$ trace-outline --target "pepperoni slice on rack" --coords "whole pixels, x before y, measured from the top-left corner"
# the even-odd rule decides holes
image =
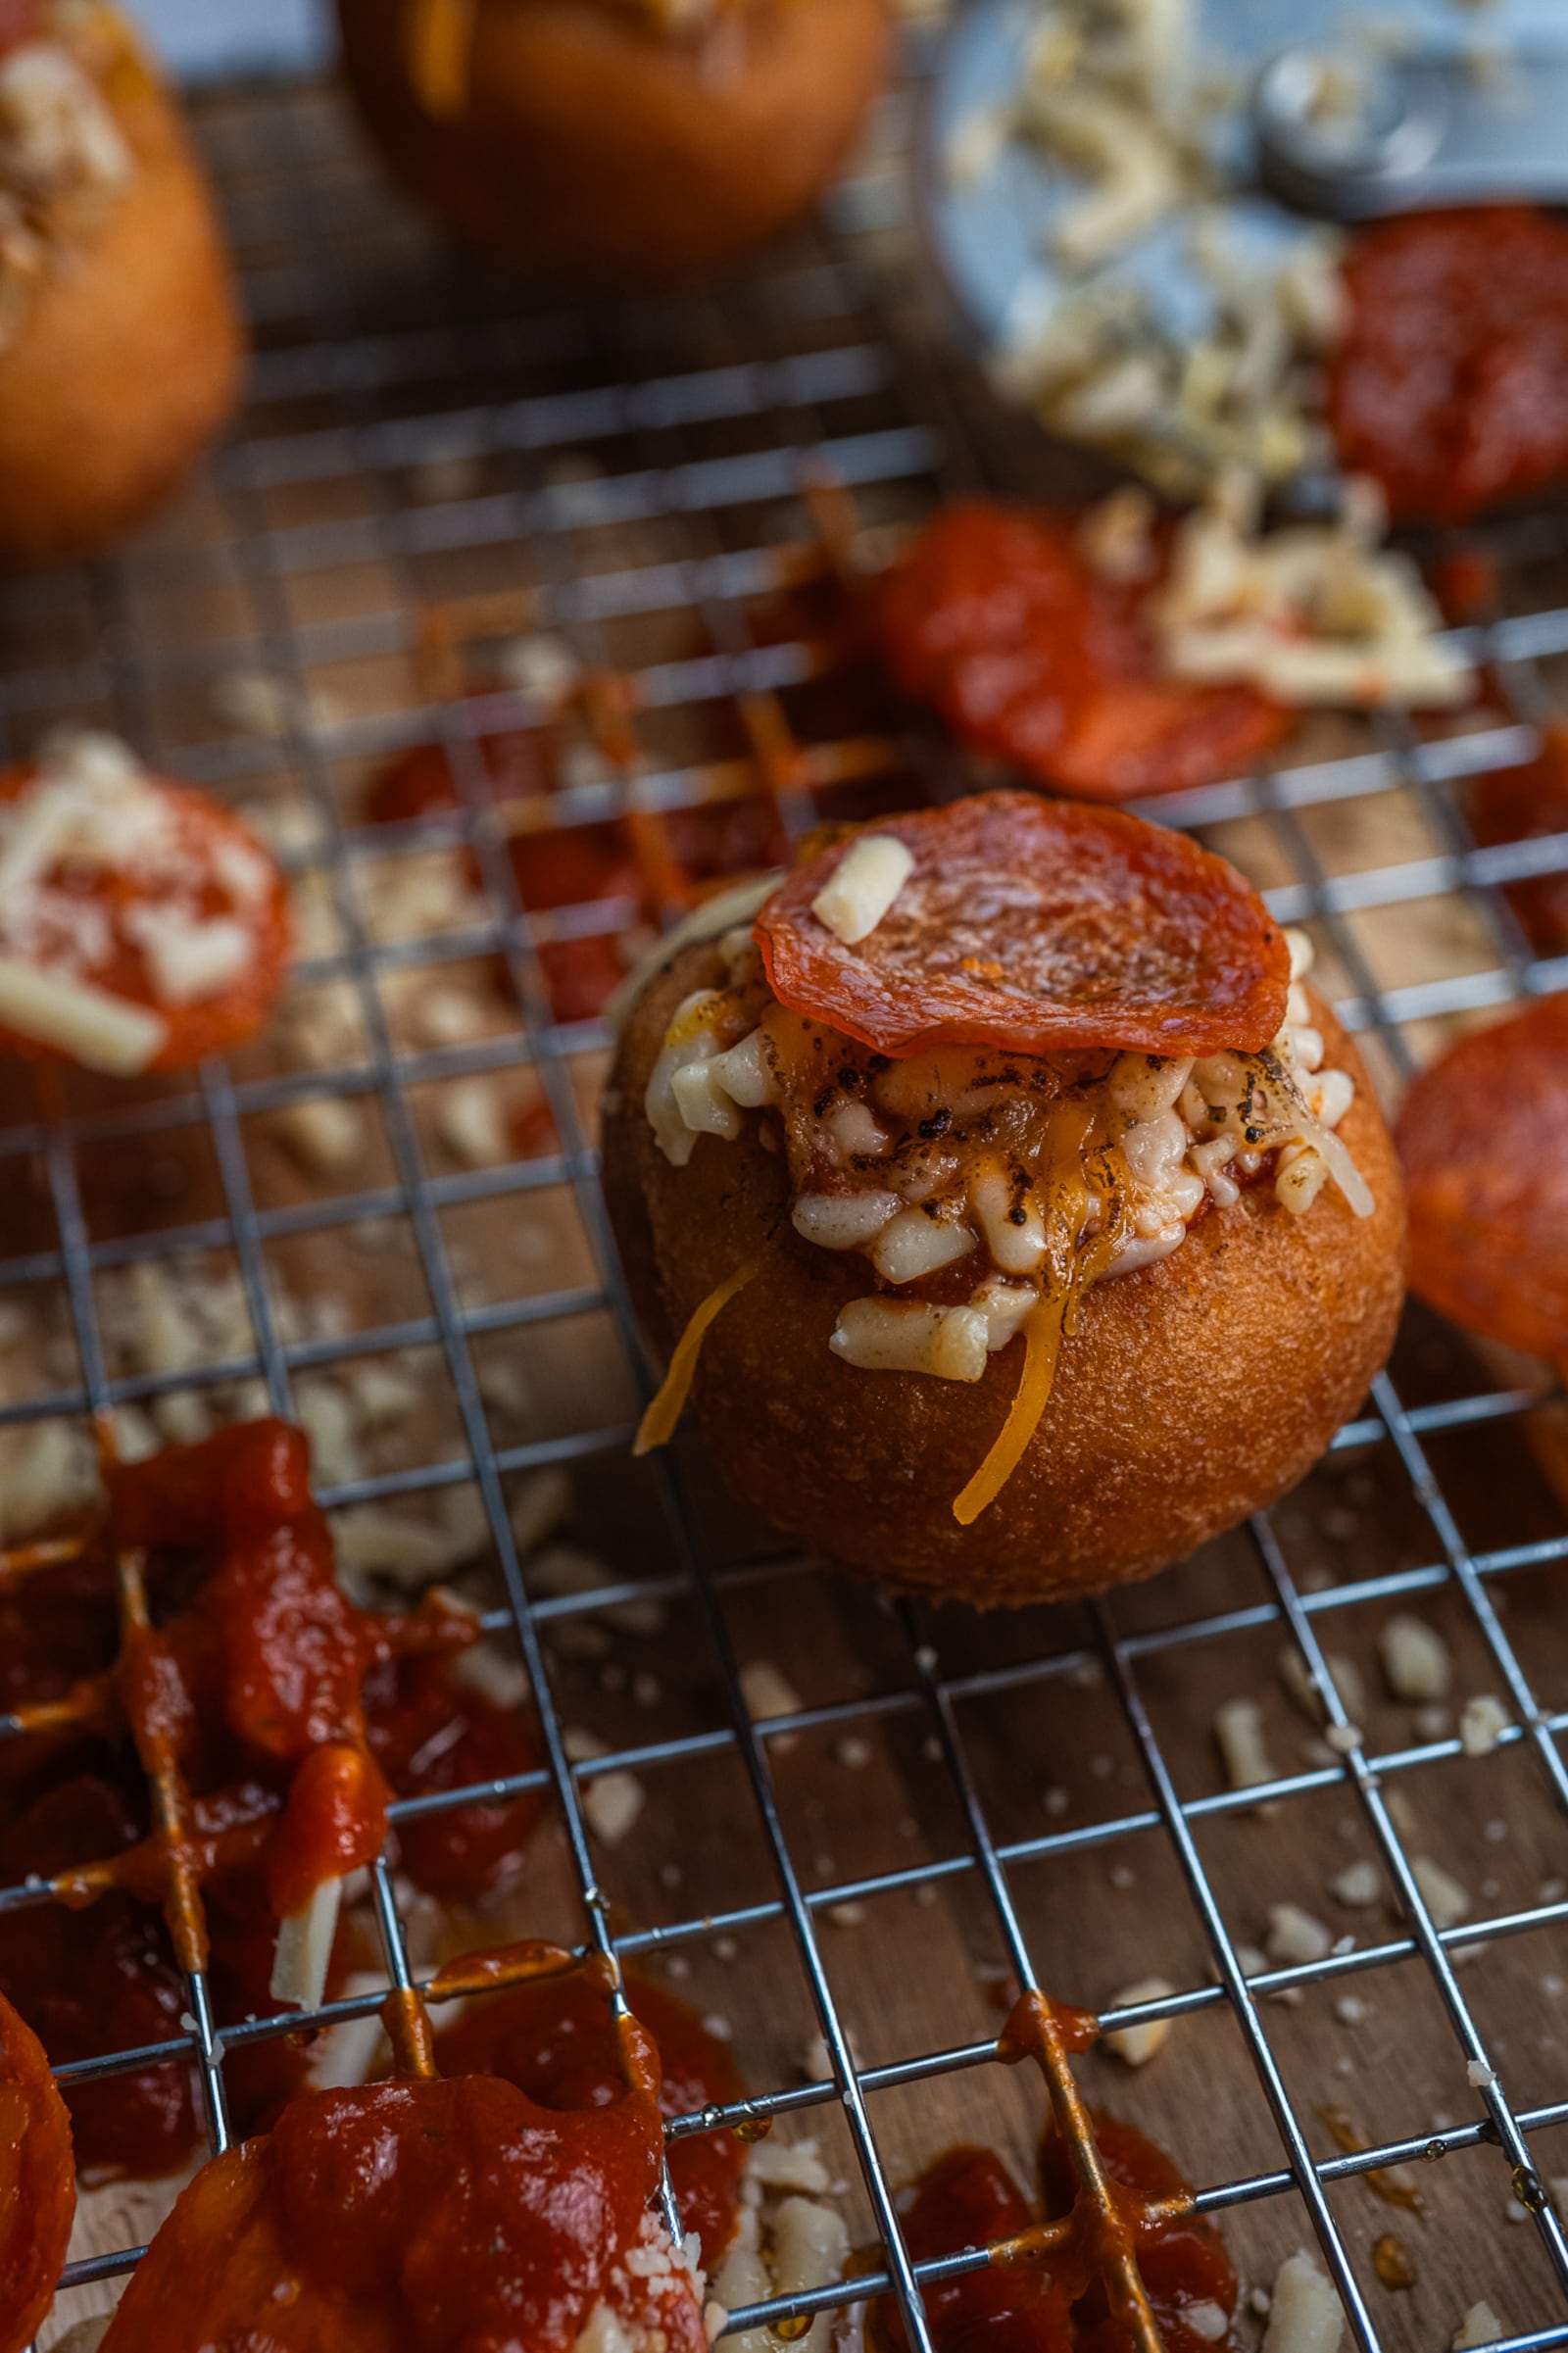
[[[65,743],[39,760],[0,771],[0,1049],[35,1058],[72,1060],[118,1076],[181,1068],[244,1043],[261,1028],[278,993],[291,938],[285,885],[276,865],[247,825],[204,795],[149,774],[111,739],[90,737]]]
[[[1443,210],[1393,218],[1358,232],[1343,269],[1349,315],[1330,374],[1328,413],[1343,465],[1379,479],[1396,517],[1454,523],[1511,494],[1539,488],[1568,472],[1568,226],[1552,216],[1522,205]]]
[[[1412,1288],[1431,1304],[1478,1335],[1560,1363],[1568,1359],[1568,994],[1540,1001],[1502,1023],[1466,1036],[1413,1084],[1397,1122],[1396,1139],[1405,1169],[1409,1204]]]
[[[0,1997],[0,2353],[23,2353],[50,2308],[70,2236],[76,2202],[70,2122],[40,2043],[8,2003]]]
[[[1248,686],[1198,686],[1163,677],[1146,607],[1160,577],[1119,583],[1097,576],[1077,545],[1078,518],[977,503],[955,504],[939,516],[880,588],[873,616],[884,659],[899,686],[934,706],[956,733],[977,749],[1068,793],[1093,800],[1126,801],[1194,787],[1242,772],[1286,730],[1288,713]]]
[[[1542,751],[1534,761],[1480,778],[1473,792],[1471,810],[1472,827],[1479,843],[1485,847],[1568,834],[1568,728],[1556,726],[1546,729]],[[1541,955],[1556,955],[1568,950],[1568,852],[1562,854],[1559,870],[1504,884],[1505,894],[1533,945]]]
[[[885,1054],[902,1056],[947,1045],[992,1046],[1035,1055],[1078,1049],[1113,1048],[1178,1055],[1264,1049],[1283,1022],[1290,971],[1287,945],[1259,898],[1230,865],[1186,837],[1126,813],[996,792],[888,819],[809,852],[761,908],[755,927],[772,988],[782,1003]],[[851,946],[819,919],[812,907],[858,839],[873,831],[904,843],[914,865],[874,929]]]

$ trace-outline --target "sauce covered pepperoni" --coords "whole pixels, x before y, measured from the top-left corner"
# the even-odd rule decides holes
[[[551,2110],[602,2106],[621,2096],[613,2035],[604,2002],[580,1980],[520,1985],[478,2002],[437,2039],[437,2056],[444,2074],[498,2074]],[[662,2112],[667,2118],[743,2098],[744,2086],[729,2054],[684,2004],[644,1977],[632,1976],[625,1990],[637,2017],[657,2043],[662,2068]],[[743,2146],[726,2131],[674,2139],[667,2148],[669,2174],[684,2228],[699,2232],[704,2264],[711,2269],[733,2237],[744,2160]]]
[[[49,2310],[68,2246],[75,2205],[70,2122],[40,2043],[13,2008],[0,1998],[0,2353],[23,2353]]]
[[[1125,801],[1200,785],[1241,771],[1285,731],[1287,713],[1248,686],[1196,686],[1164,677],[1146,608],[1160,579],[1115,582],[1097,576],[1076,544],[1077,518],[971,502],[946,509],[881,586],[874,622],[888,668],[904,691],[933,705],[964,742],[1066,792],[1092,800]]]
[[[0,1883],[76,1877],[85,1909],[52,1901],[0,1918],[0,1985],[35,2027],[56,2063],[175,2039],[189,1999],[161,1912],[169,1876],[141,1760],[155,1736],[178,1771],[188,1796],[185,1847],[201,1888],[218,2020],[278,2014],[270,1989],[279,1920],[302,1911],[316,1887],[374,1856],[386,1836],[388,1797],[478,1785],[486,1794],[443,1814],[410,1821],[401,1860],[416,1883],[471,1901],[514,1872],[538,1810],[536,1794],[494,1795],[492,1785],[530,1774],[537,1752],[516,1719],[457,1680],[454,1663],[474,1635],[472,1618],[436,1600],[402,1618],[359,1611],[335,1584],[328,1527],[311,1495],[306,1441],[285,1423],[263,1420],[107,1473],[110,1505],[103,1538],[77,1562],[0,1585],[0,1706],[38,1706],[89,1686],[99,1700],[68,1726],[30,1732],[0,1749]],[[182,2062],[71,2087],[79,2162],[96,2173],[155,2175],[179,2164],[201,2135],[190,2072]],[[303,2079],[299,2052],[275,2039],[236,2049],[224,2070],[237,2122],[259,2122]],[[144,1553],[152,1624],[122,1649],[112,1565],[116,1546]]]
[[[1432,1305],[1481,1336],[1558,1362],[1568,1359],[1568,994],[1538,1001],[1510,1018],[1462,1039],[1413,1084],[1396,1126],[1409,1201],[1412,1288]]]
[[[656,2089],[641,2083],[612,2103],[565,2112],[541,2106],[506,2080],[480,2076],[305,2094],[285,2107],[270,2135],[238,2146],[206,2167],[180,2198],[131,2280],[105,2341],[104,2353],[192,2353],[220,2344],[289,2353],[455,2353],[458,2347],[526,2346],[530,2353],[568,2353],[602,2302],[631,2341],[652,2343],[659,2329],[666,2353],[706,2353],[701,2309],[693,2282],[649,2209],[657,2188],[662,2132]]]
[[[1379,480],[1397,518],[1456,522],[1511,494],[1537,489],[1568,472],[1568,224],[1523,205],[1434,212],[1390,219],[1358,232],[1344,267],[1349,323],[1333,360],[1328,414],[1343,465]]]
[[[272,859],[247,825],[204,795],[141,771],[119,747],[89,738],[90,750],[0,771],[0,957],[60,988],[74,983],[151,1018],[146,1044],[97,1048],[48,1024],[38,1030],[0,1018],[0,1049],[36,1058],[68,1058],[112,1071],[178,1069],[233,1049],[258,1033],[280,990],[291,940],[286,886]]]
[[[772,991],[782,1003],[889,1055],[908,1055],[946,1045],[992,1046],[1032,1055],[1103,1047],[1179,1055],[1263,1051],[1283,1023],[1289,980],[1289,950],[1259,898],[1233,868],[1187,838],[1124,813],[999,792],[883,820],[874,830],[904,843],[915,864],[870,934],[849,947],[812,910],[852,844],[843,837],[806,857],[760,911],[755,928]]]
[[[1540,756],[1523,766],[1497,771],[1478,780],[1472,797],[1471,820],[1476,839],[1484,847],[1568,834],[1568,727],[1547,727]],[[1568,854],[1564,852],[1561,870],[1504,884],[1504,892],[1533,946],[1541,955],[1558,955],[1568,948]]]

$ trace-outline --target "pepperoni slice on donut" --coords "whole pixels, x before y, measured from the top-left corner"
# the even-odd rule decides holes
[[[23,2353],[48,2312],[65,2258],[76,2204],[69,2117],[39,2042],[9,2003],[0,1997],[0,2353]]]
[[[1396,1139],[1405,1165],[1409,1204],[1412,1288],[1453,1320],[1482,1336],[1560,1363],[1568,1356],[1568,994],[1539,1001],[1505,1021],[1465,1037],[1414,1083],[1397,1122]]]
[[[876,630],[887,666],[904,691],[931,704],[961,739],[1047,784],[1087,799],[1123,802],[1198,786],[1244,771],[1288,726],[1287,712],[1247,685],[1197,685],[1164,676],[1145,608],[1160,576],[1116,582],[1095,573],[1076,543],[1080,518],[968,501],[942,513],[881,586],[875,604]]]
[[[1189,838],[1121,811],[1002,791],[877,821],[808,853],[759,912],[755,931],[779,1001],[886,1054],[902,1057],[942,1045],[994,1046],[1031,1054],[1105,1047],[1177,1056],[1266,1048],[1283,1023],[1289,980],[1289,950],[1262,902],[1232,866]],[[914,864],[873,929],[849,946],[812,908],[858,838],[895,835]]]

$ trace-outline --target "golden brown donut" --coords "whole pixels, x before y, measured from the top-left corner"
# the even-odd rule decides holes
[[[635,287],[695,278],[721,267],[808,209],[838,170],[884,76],[890,43],[886,0],[729,0],[684,12],[691,21],[677,31],[657,0],[476,0],[468,26],[466,0],[339,0],[345,73],[369,132],[393,172],[462,237],[531,276]],[[447,89],[416,89],[411,60],[432,40],[447,61]]]
[[[119,50],[100,84],[131,159],[130,172],[89,231],[52,243],[42,274],[0,351],[0,565],[27,567],[88,556],[125,532],[174,490],[223,424],[237,398],[244,346],[229,272],[205,184],[172,103],[116,20],[113,27]]]
[[[802,1241],[788,1225],[786,1165],[751,1122],[735,1143],[702,1135],[685,1169],[662,1157],[641,1103],[672,1011],[692,990],[717,984],[718,952],[701,943],[684,949],[645,989],[627,1016],[602,1116],[605,1184],[618,1244],[638,1306],[662,1346],[736,1264],[777,1234],[762,1271],[707,1334],[694,1392],[704,1429],[734,1489],[766,1519],[810,1549],[885,1583],[985,1606],[1079,1595],[1152,1574],[1277,1497],[1300,1479],[1358,1404],[1391,1347],[1403,1294],[1405,1214],[1396,1159],[1358,1054],[1325,1003],[1310,997],[1329,1061],[1353,1077],[1357,1093],[1339,1129],[1377,1200],[1373,1215],[1358,1220],[1330,1188],[1298,1219],[1255,1183],[1230,1208],[1204,1207],[1171,1256],[1089,1292],[1039,1430],[996,1502],[966,1528],[949,1507],[997,1436],[1018,1384],[1023,1343],[1015,1338],[973,1385],[910,1374],[870,1372],[840,1362],[827,1346],[842,1305],[867,1290],[863,1265]]]

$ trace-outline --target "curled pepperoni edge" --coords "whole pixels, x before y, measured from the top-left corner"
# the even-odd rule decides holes
[[[995,792],[849,828],[802,859],[759,912],[753,929],[774,996],[795,1010],[898,1059],[945,1047],[990,1047],[1029,1054],[1108,1048],[1180,1057],[1225,1051],[1261,1052],[1284,1022],[1290,971],[1285,936],[1250,884],[1231,864],[1185,835],[1123,811],[1014,792]],[[860,833],[892,834],[906,844],[919,866],[942,863],[944,842],[956,847],[960,828],[972,836],[999,819],[1017,828],[1017,853],[1009,867],[1048,847],[1059,858],[1090,836],[1124,844],[1129,869],[1139,866],[1186,895],[1195,909],[1200,892],[1206,904],[1206,960],[1212,972],[1223,955],[1229,986],[1208,1000],[1129,1000],[1084,1004],[1002,995],[972,1010],[952,1005],[956,983],[940,974],[923,1005],[906,975],[879,983],[873,934],[853,949],[840,941],[811,913],[812,903]]]
[[[24,2353],[50,2309],[66,2255],[75,2210],[75,2187],[70,2119],[39,2040],[10,2005],[0,1996],[0,2096],[14,2086],[21,2094],[23,2135],[17,2161],[16,2193],[0,2216],[0,2353]],[[5,2102],[0,2103],[0,2130],[5,2126]]]

